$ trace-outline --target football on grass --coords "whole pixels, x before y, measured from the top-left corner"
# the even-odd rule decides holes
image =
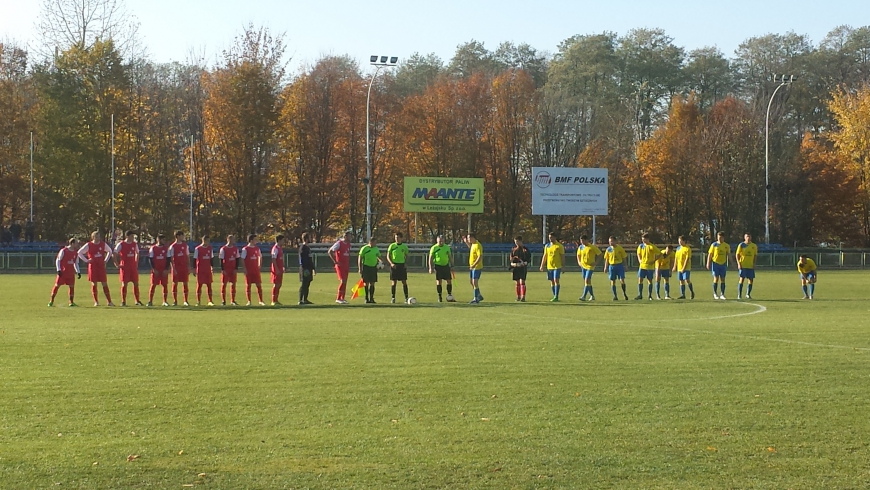
[[[412,297],[411,297],[407,299],[408,304],[412,304],[412,305],[417,303],[417,302],[416,298]]]
[[[447,302],[455,302],[455,299],[453,295],[452,294],[448,294],[446,298]]]

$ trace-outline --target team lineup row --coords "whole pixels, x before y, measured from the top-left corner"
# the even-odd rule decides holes
[[[215,258],[221,269],[221,305],[227,305],[227,286],[230,290],[230,305],[236,305],[237,272],[242,269],[245,277],[246,305],[252,305],[252,286],[257,292],[257,304],[264,307],[261,271],[262,257],[255,234],[248,235],[246,246],[237,247],[234,235],[227,236],[227,243],[215,254],[206,235],[191,254],[183,232],[177,231],[174,242],[167,244],[165,235],[158,235],[156,243],[147,250],[151,269],[148,306],[152,306],[157,287],[162,286],[162,306],[168,306],[169,279],[171,272],[173,305],[178,305],[178,284],[182,284],[183,306],[189,306],[189,276],[196,278],[196,305],[201,304],[203,286],[206,290],[208,306],[214,306],[212,286]],[[69,306],[74,306],[75,279],[81,277],[80,260],[88,265],[87,274],[95,306],[99,306],[98,287],[101,283],[108,306],[114,306],[107,280],[106,265],[112,260],[120,272],[122,306],[126,306],[128,284],[132,284],[135,304],[141,306],[139,287],[139,246],[135,239],[135,232],[129,231],[113,250],[102,238],[100,232],[92,232],[90,241],[80,246],[74,237],[59,252],[56,259],[57,277],[48,306],[52,306],[60,287],[66,285],[69,289]],[[676,273],[680,289],[679,299],[695,298],[691,277],[691,249],[682,235],[676,247],[667,244],[662,250],[650,242],[648,234],[644,234],[636,252],[639,264],[636,300],[643,300],[643,286],[646,279],[648,300],[653,300],[653,285],[656,299],[670,300],[670,280],[672,273]],[[584,279],[584,289],[579,301],[596,300],[591,281],[600,256],[603,260],[603,272],[609,276],[613,301],[619,300],[617,282],[621,287],[623,299],[628,300],[625,265],[628,255],[612,236],[603,252],[584,235],[579,239],[576,258]],[[451,247],[439,235],[428,253],[428,271],[435,276],[438,301],[442,302],[446,284],[446,302],[454,302],[453,285],[455,266]],[[358,251],[357,269],[361,279],[352,290],[353,298],[364,288],[366,303],[375,303],[375,285],[385,260],[373,237]],[[406,304],[417,302],[408,291],[406,261],[410,251],[401,233],[396,233],[394,242],[388,246],[385,257],[390,268],[391,302],[396,303],[396,286],[401,282]],[[706,268],[712,272],[713,299],[725,300],[725,279],[731,259],[731,247],[720,232],[708,250]],[[734,254],[738,272],[737,299],[750,299],[755,276],[754,267],[758,249],[747,233]],[[551,302],[559,302],[565,249],[555,234],[549,234],[539,269],[546,272],[553,295]],[[350,265],[351,235],[347,233],[327,250],[339,282],[335,303],[345,304]],[[510,267],[516,290],[516,301],[526,301],[526,281],[531,262],[531,254],[518,235],[510,255]],[[300,287],[298,305],[309,305],[309,289],[316,273],[310,247],[310,234],[303,233],[298,250]],[[462,238],[469,250],[469,281],[473,291],[472,305],[483,301],[479,283],[483,269],[483,248],[472,233]],[[279,234],[271,251],[270,277],[272,286],[270,305],[277,306],[285,272],[284,250],[288,240]],[[816,263],[802,254],[797,264],[805,299],[812,299],[817,277]]]

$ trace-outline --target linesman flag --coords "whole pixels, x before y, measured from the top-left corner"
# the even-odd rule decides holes
[[[352,293],[352,300],[357,298],[359,295],[359,291],[364,288],[365,284],[363,280],[364,279],[360,279],[356,285],[351,289]]]

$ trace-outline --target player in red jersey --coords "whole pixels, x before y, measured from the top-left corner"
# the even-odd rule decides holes
[[[94,306],[99,306],[97,288],[97,283],[102,283],[104,292],[108,306],[115,306],[112,302],[109,287],[107,281],[106,265],[112,258],[112,250],[110,246],[102,240],[100,232],[96,231],[91,234],[92,240],[79,249],[78,254],[79,258],[88,264],[88,279],[91,283],[92,294],[95,302]]]
[[[66,285],[69,287],[69,306],[72,307],[78,306],[74,303],[74,297],[75,279],[81,277],[78,261],[79,258],[77,253],[78,243],[75,238],[70,238],[67,246],[61,249],[58,254],[56,259],[57,277],[56,282],[51,292],[51,297],[48,306],[52,307],[57,293],[61,285]]]
[[[340,238],[328,251],[328,255],[333,261],[336,274],[340,283],[338,289],[336,303],[343,304],[348,304],[345,297],[350,265],[351,236],[350,232],[346,232],[341,240]]]
[[[179,282],[183,283],[183,290],[184,306],[189,306],[188,298],[189,294],[189,289],[188,285],[190,269],[190,254],[188,245],[184,238],[185,234],[181,231],[176,231],[175,236],[175,242],[169,246],[168,255],[172,270],[172,283],[173,306],[177,306],[177,287]]]
[[[241,250],[241,258],[245,269],[247,306],[251,306],[251,287],[253,283],[257,287],[259,302],[259,306],[266,306],[263,300],[260,267],[261,269],[262,258],[260,250],[256,243],[256,235],[251,233],[248,237],[248,244]]]
[[[195,248],[194,253],[195,266],[194,275],[197,280],[197,287],[196,291],[197,299],[197,307],[201,302],[201,294],[202,286],[205,285],[207,289],[208,301],[208,306],[214,306],[212,290],[213,274],[213,265],[212,260],[214,256],[212,248],[208,240],[208,236],[203,236],[201,244]]]
[[[133,283],[134,298],[137,306],[143,306],[140,300],[139,285],[138,263],[139,259],[139,247],[137,242],[135,242],[135,233],[132,231],[126,231],[125,240],[116,245],[114,253],[114,261],[115,265],[119,270],[119,274],[121,285],[122,307],[126,306],[127,288],[127,283]]]
[[[153,306],[153,298],[157,285],[161,285],[163,289],[163,301],[162,305],[165,307],[169,305],[167,301],[168,291],[168,278],[169,274],[168,259],[168,248],[165,244],[165,235],[161,233],[157,237],[157,243],[150,248],[149,253],[149,260],[151,267],[151,276],[148,307]]]
[[[283,246],[286,244],[284,235],[279,234],[276,238],[276,243],[271,250],[271,280],[272,284],[271,303],[272,306],[280,306],[281,304],[278,299],[283,280],[285,270]]]
[[[227,244],[220,248],[219,255],[221,270],[221,287],[222,305],[226,306],[226,287],[227,283],[231,283],[231,305],[237,306],[236,299],[237,270],[241,256],[238,248],[236,244],[234,235],[227,235]]]

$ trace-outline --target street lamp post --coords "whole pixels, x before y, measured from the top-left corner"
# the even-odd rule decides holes
[[[765,126],[765,243],[770,245],[770,225],[769,202],[769,193],[770,189],[769,176],[769,117],[772,104],[774,98],[779,89],[794,82],[797,78],[795,75],[774,75],[774,82],[780,82],[771,96],[766,113]]]
[[[366,235],[365,239],[368,240],[372,235],[372,211],[371,207],[372,193],[372,171],[370,145],[370,97],[373,83],[381,68],[389,67],[393,67],[397,65],[398,57],[393,57],[372,55],[370,58],[370,65],[377,67],[370,80],[367,94],[366,109],[366,175],[364,182],[366,185]]]

